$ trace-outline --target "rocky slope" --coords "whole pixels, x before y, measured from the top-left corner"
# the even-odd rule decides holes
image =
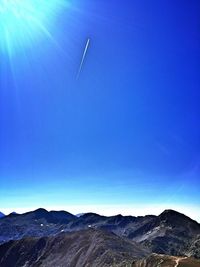
[[[136,259],[141,258],[149,254],[149,252],[133,242],[126,240],[124,240],[114,234],[100,230],[89,229],[66,234],[64,233],[56,236],[37,238],[27,238],[16,241],[11,241],[0,246],[0,267],[53,267],[57,266],[62,267],[108,267],[113,266],[117,267],[128,266]]]
[[[200,235],[196,236],[192,241],[192,242],[189,243],[187,248],[185,252],[185,255],[191,257],[199,258],[200,260]]]
[[[166,210],[153,220],[141,227],[136,231],[131,232],[128,236],[129,238],[138,242],[142,244],[151,249],[154,253],[173,255],[177,256],[188,255],[198,257],[200,256],[198,252],[200,248],[198,243],[196,239],[198,237],[200,229],[200,225],[195,221],[184,215],[175,211],[170,210]],[[197,244],[196,250],[190,249]]]
[[[131,267],[200,267],[200,261],[195,259],[184,257],[178,257],[162,255],[152,254],[146,258],[134,262]]]

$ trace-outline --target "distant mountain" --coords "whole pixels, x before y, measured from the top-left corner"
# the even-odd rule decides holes
[[[8,215],[18,215],[18,213],[17,213],[13,211],[14,212],[12,212]]]
[[[1,211],[0,214],[0,218],[4,217],[5,215],[5,213],[4,215]]]
[[[124,241],[125,240],[136,243],[152,253],[163,254],[177,256],[187,256],[200,258],[200,224],[181,213],[171,210],[166,210],[158,216],[149,215],[136,217],[119,215],[107,217],[92,213],[86,213],[79,217],[71,214],[65,211],[51,211],[49,212],[44,209],[39,209],[34,211],[22,214],[14,214],[6,216],[0,220],[0,245],[11,240],[18,240],[27,237],[39,237],[54,236],[63,233],[69,233],[78,231],[91,229],[94,230],[101,230],[108,233],[113,233]]]
[[[0,267],[20,267],[24,266],[33,267],[53,267],[57,266],[68,267],[81,267],[85,266],[92,267],[108,267],[113,266],[117,267],[128,266],[137,259],[147,256],[149,252],[133,242],[127,240],[123,240],[119,237],[111,233],[93,229],[89,229],[66,234],[60,234],[56,236],[37,238],[28,238],[17,241],[11,241],[0,246]]]
[[[62,232],[65,227],[68,232],[70,229],[70,225],[77,217],[65,211],[52,211],[48,212],[47,210],[43,209],[37,209],[37,210],[29,212],[22,214],[11,214],[0,219],[0,244],[6,242],[10,240],[16,240],[20,239],[24,237],[40,237],[48,235],[56,234]]]

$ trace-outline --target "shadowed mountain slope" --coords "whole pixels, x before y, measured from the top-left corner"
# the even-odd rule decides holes
[[[198,236],[200,232],[200,224],[186,216],[182,214],[172,210],[166,210],[150,222],[144,225],[135,231],[134,231],[128,235],[129,238],[138,242],[142,244],[151,249],[154,253],[173,255],[178,256],[187,255],[194,256],[198,257],[198,252],[192,251],[191,248],[192,245]],[[189,250],[191,251],[189,255]]]
[[[90,229],[66,234],[60,234],[56,236],[37,238],[28,238],[16,241],[11,241],[0,246],[0,267],[20,267],[24,266],[29,267],[53,267],[57,266],[62,267],[95,267],[100,266],[104,267],[113,266],[125,267],[127,264],[131,264],[136,259],[141,258],[149,254],[149,252],[133,242],[126,240],[124,240],[114,234],[99,230]]]

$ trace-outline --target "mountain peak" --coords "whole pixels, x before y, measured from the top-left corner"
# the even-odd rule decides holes
[[[172,209],[167,209],[163,211],[160,215],[175,215],[182,214]]]
[[[190,218],[183,214],[177,211],[171,209],[167,209],[163,211],[159,216],[161,218],[165,218],[174,217],[172,218],[177,217],[185,218],[189,219],[187,218],[191,219]]]
[[[8,216],[10,217],[14,217],[19,215],[19,214],[15,212],[11,212]]]
[[[40,213],[40,214],[44,213],[48,213],[49,212],[45,209],[43,208],[39,208],[33,211],[35,213]]]
[[[176,211],[168,209],[161,213],[158,217],[159,221],[164,221],[174,226],[177,225],[175,226],[191,223],[196,229],[196,227],[199,228],[199,224],[196,221],[185,215]]]
[[[95,217],[104,217],[106,216],[102,216],[96,213],[89,212],[87,213],[83,213],[85,214],[81,215],[82,218]]]

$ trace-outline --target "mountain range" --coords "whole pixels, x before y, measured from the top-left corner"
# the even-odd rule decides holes
[[[82,214],[78,217],[65,211],[51,211],[49,212],[44,209],[37,209],[37,210],[21,214],[17,214],[13,213],[0,219],[0,267],[15,267],[63,266],[76,267],[89,266],[93,267],[124,266],[142,267],[149,266],[158,266],[162,267],[167,266],[200,266],[200,224],[181,213],[173,210],[166,210],[158,216],[151,215],[135,217],[118,215],[109,217],[91,213]]]

